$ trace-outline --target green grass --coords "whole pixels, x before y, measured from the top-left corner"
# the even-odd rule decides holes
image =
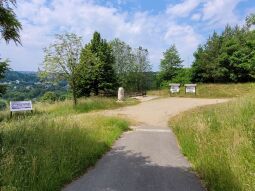
[[[171,126],[179,141],[179,143],[185,156],[190,160],[194,168],[205,183],[208,189],[212,191],[255,191],[255,96],[251,95],[248,95],[231,102],[217,105],[203,107],[185,112],[171,119]]]
[[[123,120],[114,118],[89,116],[71,117],[63,117],[56,120],[50,119],[46,115],[42,117],[33,117],[25,120],[2,124],[0,133],[1,147],[1,160],[0,167],[1,181],[0,190],[33,190],[37,191],[52,190],[59,190],[63,185],[84,172],[89,166],[94,165],[97,160],[110,148],[113,143],[120,135],[124,131],[128,129],[128,123]]]
[[[135,99],[130,98],[125,100],[124,102],[117,102],[117,100],[113,98],[96,97],[93,97],[89,98],[83,98],[78,100],[78,102],[77,106],[73,107],[73,103],[72,100],[68,100],[60,102],[57,102],[53,104],[48,103],[37,103],[35,106],[36,111],[39,112],[44,112],[53,114],[58,115],[72,114],[85,113],[98,110],[109,109],[113,109],[121,107],[126,106],[137,104],[139,103],[139,101]]]
[[[197,84],[197,93],[196,95],[192,94],[185,94],[184,87],[182,86],[179,94],[169,94],[169,88],[165,89],[159,90],[148,91],[148,95],[154,95],[166,97],[172,96],[173,97],[189,97],[208,98],[224,98],[239,97],[252,92],[255,88],[255,83],[242,83],[238,84]]]
[[[85,172],[87,168],[95,164],[98,159],[107,151],[122,132],[128,130],[129,123],[125,120],[112,117],[107,117],[86,113],[95,110],[121,107],[127,105],[138,103],[137,101],[129,100],[127,102],[119,103],[112,99],[104,98],[92,98],[84,100],[79,100],[79,105],[73,109],[71,101],[52,104],[35,104],[36,110],[35,114],[25,113],[15,115],[12,119],[5,120],[9,113],[6,111],[0,115],[3,119],[0,125],[0,191],[25,191],[29,190],[33,191],[60,190],[64,185]]]
[[[29,116],[40,115],[45,114],[57,116],[68,115],[70,115],[82,113],[87,113],[93,111],[108,109],[113,109],[126,106],[134,105],[139,103],[139,101],[135,99],[129,98],[122,102],[117,102],[116,99],[112,98],[98,97],[92,97],[88,98],[82,98],[78,100],[78,104],[74,108],[72,100],[61,101],[53,103],[41,102],[37,102],[33,104],[33,108],[34,110],[32,114],[30,111],[26,112],[14,112],[12,120],[19,120],[25,118]],[[10,120],[10,112],[8,107],[5,111],[0,111],[0,122],[3,121]]]

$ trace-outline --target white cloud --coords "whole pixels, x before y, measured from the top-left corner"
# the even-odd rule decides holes
[[[184,0],[184,1],[178,4],[172,5],[169,6],[166,12],[170,15],[177,17],[185,17],[189,15],[194,9],[198,7],[198,5],[204,0]]]
[[[228,23],[229,24],[235,24],[239,23],[240,19],[235,13],[235,9],[240,2],[245,1],[243,0],[208,0],[203,6],[203,11],[202,9],[203,17],[202,19],[205,21],[208,21],[208,24],[214,24],[214,26],[218,26],[220,27],[224,26]]]
[[[21,33],[23,46],[16,47],[14,44],[0,47],[1,57],[8,57],[12,60],[11,67],[17,70],[37,70],[38,66],[43,61],[43,53],[42,49],[48,45],[53,39],[55,33],[72,32],[76,33],[84,38],[84,43],[87,43],[95,30],[99,31],[103,37],[109,40],[117,37],[125,41],[134,47],[142,46],[148,49],[150,53],[151,62],[156,70],[162,54],[171,44],[175,43],[183,58],[188,65],[192,60],[192,55],[198,44],[202,42],[204,37],[199,28],[195,25],[189,23],[190,21],[197,22],[198,27],[207,26],[211,30],[217,25],[221,26],[228,22],[235,23],[239,23],[239,18],[234,16],[234,10],[240,0],[228,0],[224,1],[214,0],[185,0],[178,4],[169,6],[166,10],[157,14],[141,11],[131,12],[123,12],[118,8],[112,6],[108,7],[97,4],[92,0],[71,0],[67,1],[59,0],[23,0],[19,0],[16,12],[23,25],[23,29]],[[179,18],[186,19],[186,22],[179,22]],[[205,25],[210,22],[212,26]],[[122,0],[119,3],[127,2]]]
[[[196,13],[192,15],[191,19],[195,21],[199,21],[201,18],[201,14],[200,13]]]

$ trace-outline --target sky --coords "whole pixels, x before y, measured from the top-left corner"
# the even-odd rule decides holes
[[[222,32],[226,24],[235,25],[243,25],[245,21],[245,17],[251,13],[255,13],[255,0],[139,0],[114,0],[110,1],[104,0],[17,0],[17,5],[15,12],[23,27],[21,34],[22,46],[17,46],[13,43],[6,44],[1,38],[0,45],[0,58],[10,58],[10,66],[13,70],[22,71],[37,71],[42,66],[44,54],[43,49],[53,42],[55,34],[71,33],[75,33],[83,38],[84,45],[89,42],[95,30],[100,32],[102,37],[109,41],[118,38],[124,41],[134,48],[141,46],[148,49],[150,62],[154,71],[158,71],[160,60],[162,58],[163,52],[173,44],[175,44],[183,61],[183,66],[190,67],[194,59],[193,54],[196,50],[199,44],[203,44],[209,36],[215,31]]]

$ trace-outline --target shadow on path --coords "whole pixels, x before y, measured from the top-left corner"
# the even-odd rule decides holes
[[[76,181],[75,181],[62,190],[67,191],[200,191],[204,190],[202,187],[200,182],[196,175],[191,172],[185,167],[181,167],[161,166],[151,162],[150,157],[142,156],[141,153],[135,153],[129,150],[125,150],[125,147],[117,147],[111,151],[100,160],[94,169],[91,170],[83,176]]]

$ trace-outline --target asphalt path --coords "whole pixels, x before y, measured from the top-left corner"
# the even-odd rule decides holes
[[[126,132],[114,145],[112,149],[104,156],[99,161],[94,168],[91,169],[81,177],[65,187],[62,191],[203,191],[204,189],[200,180],[190,169],[191,165],[181,153],[175,136],[168,126],[168,119],[181,112],[195,107],[200,106],[219,103],[227,101],[222,99],[205,99],[183,98],[170,98],[149,100],[148,97],[145,101],[138,105],[102,112],[106,115],[124,115],[137,121],[140,125],[133,127],[133,131]]]

